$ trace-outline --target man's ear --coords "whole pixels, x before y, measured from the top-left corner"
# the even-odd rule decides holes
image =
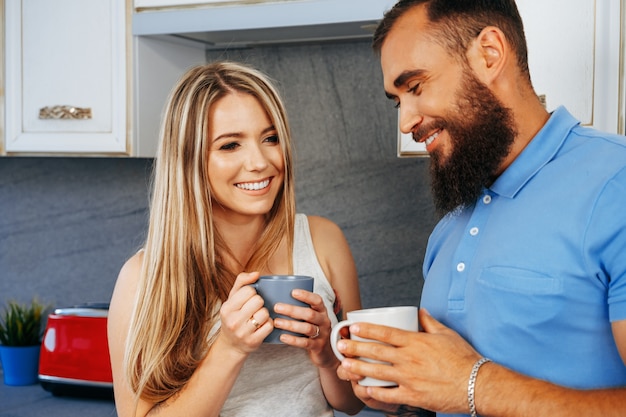
[[[511,50],[505,37],[502,31],[496,27],[490,26],[486,26],[480,33],[471,43],[467,53],[468,62],[478,79],[487,85],[491,85],[501,74],[504,69],[508,58],[510,58]]]

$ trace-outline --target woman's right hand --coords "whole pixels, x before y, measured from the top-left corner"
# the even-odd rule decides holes
[[[263,307],[265,301],[257,293],[255,289],[250,285],[258,280],[260,274],[256,272],[244,273],[238,275],[226,301],[222,305],[220,309],[221,326],[220,337],[235,349],[246,355],[257,349],[274,328],[267,309]]]

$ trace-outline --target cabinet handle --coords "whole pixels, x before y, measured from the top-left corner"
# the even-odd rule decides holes
[[[62,105],[56,105],[58,106],[45,107],[40,109],[39,115],[39,119],[92,119],[92,113],[91,108],[81,108],[72,106]]]

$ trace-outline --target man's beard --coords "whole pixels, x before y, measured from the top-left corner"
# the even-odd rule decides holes
[[[470,72],[466,71],[462,86],[458,93],[457,107],[446,116],[423,128],[427,132],[434,128],[445,129],[448,133],[451,141],[450,154],[446,156],[439,149],[431,152],[431,187],[437,211],[442,215],[458,208],[468,207],[474,204],[484,188],[492,184],[503,161],[508,154],[516,136],[516,132],[511,111],[503,106],[493,93]]]

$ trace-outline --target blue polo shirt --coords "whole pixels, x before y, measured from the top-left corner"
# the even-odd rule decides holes
[[[524,374],[574,388],[626,386],[626,367],[619,356],[611,330],[611,321],[626,320],[626,139],[622,136],[606,134],[580,125],[562,106],[552,114],[548,122],[518,157],[472,207],[446,216],[439,222],[429,239],[423,270],[425,281],[421,303],[433,316],[461,334],[482,354],[507,367]]]

